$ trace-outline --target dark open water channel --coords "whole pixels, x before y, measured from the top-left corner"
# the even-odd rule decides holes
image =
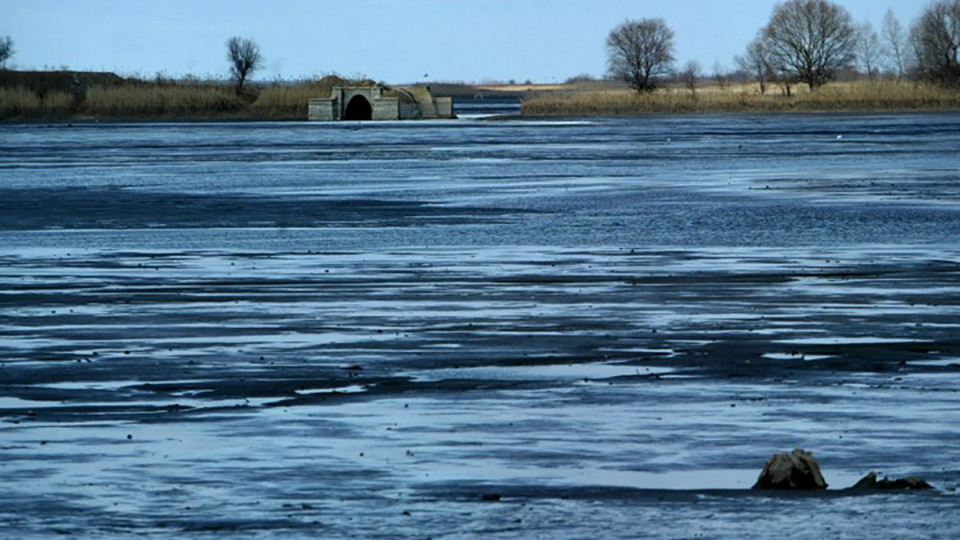
[[[96,537],[205,535],[440,538],[835,537],[953,538],[960,530],[960,180],[960,114],[878,116],[702,116],[556,121],[482,121],[326,125],[289,123],[0,126],[0,530],[19,538],[66,533]],[[846,488],[871,469],[894,475],[919,474],[939,488],[922,494],[771,496],[748,491],[769,454],[796,447],[814,451],[832,488]]]

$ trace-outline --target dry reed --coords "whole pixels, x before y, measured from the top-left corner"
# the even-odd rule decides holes
[[[93,87],[88,90],[86,97],[80,108],[81,113],[97,116],[119,116],[142,117],[166,116],[175,117],[201,115],[216,115],[238,111],[243,107],[243,103],[227,85],[125,85],[117,87]]]
[[[712,88],[699,89],[696,96],[678,89],[666,88],[653,93],[639,95],[629,90],[617,90],[570,92],[546,92],[533,95],[524,100],[522,112],[527,116],[588,116],[654,114],[746,112],[770,113],[777,112],[846,112],[952,110],[960,109],[960,92],[922,83],[890,81],[859,81],[850,83],[837,83],[826,86],[814,93],[804,88],[787,98],[778,88],[769,88],[766,94],[761,94],[750,85],[720,90]]]
[[[200,81],[195,79],[173,80],[158,78],[150,81],[129,79],[120,84],[107,85],[95,84],[72,92],[52,91],[40,92],[22,87],[8,88],[0,87],[0,118],[63,117],[146,118],[242,118],[272,120],[289,119],[306,119],[308,100],[313,97],[328,97],[334,86],[369,85],[374,81],[352,81],[332,74],[321,78],[290,83],[278,82],[253,88],[240,97],[235,94],[232,84],[221,81]]]
[[[69,114],[75,107],[75,99],[73,95],[67,92],[57,91],[46,92],[42,94],[20,87],[14,88],[0,88],[0,118],[19,116],[52,116]]]

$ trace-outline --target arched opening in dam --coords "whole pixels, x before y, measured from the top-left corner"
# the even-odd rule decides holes
[[[372,107],[370,103],[365,97],[356,94],[348,103],[345,109],[343,119],[346,120],[372,120]]]

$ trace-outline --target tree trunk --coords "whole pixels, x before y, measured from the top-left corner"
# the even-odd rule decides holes
[[[235,91],[236,95],[239,96],[241,95],[243,86],[245,81],[245,75],[241,75],[238,80]]]

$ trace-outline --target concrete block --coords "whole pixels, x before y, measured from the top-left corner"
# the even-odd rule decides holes
[[[308,120],[313,121],[332,121],[338,119],[337,111],[336,100],[332,99],[328,99],[310,98],[308,104]]]
[[[449,97],[436,97],[434,101],[436,108],[437,116],[440,118],[454,118],[453,107],[453,100]]]
[[[396,120],[400,119],[399,104],[399,100],[396,98],[380,97],[379,99],[375,99],[372,104],[373,105],[372,118],[374,120]]]

